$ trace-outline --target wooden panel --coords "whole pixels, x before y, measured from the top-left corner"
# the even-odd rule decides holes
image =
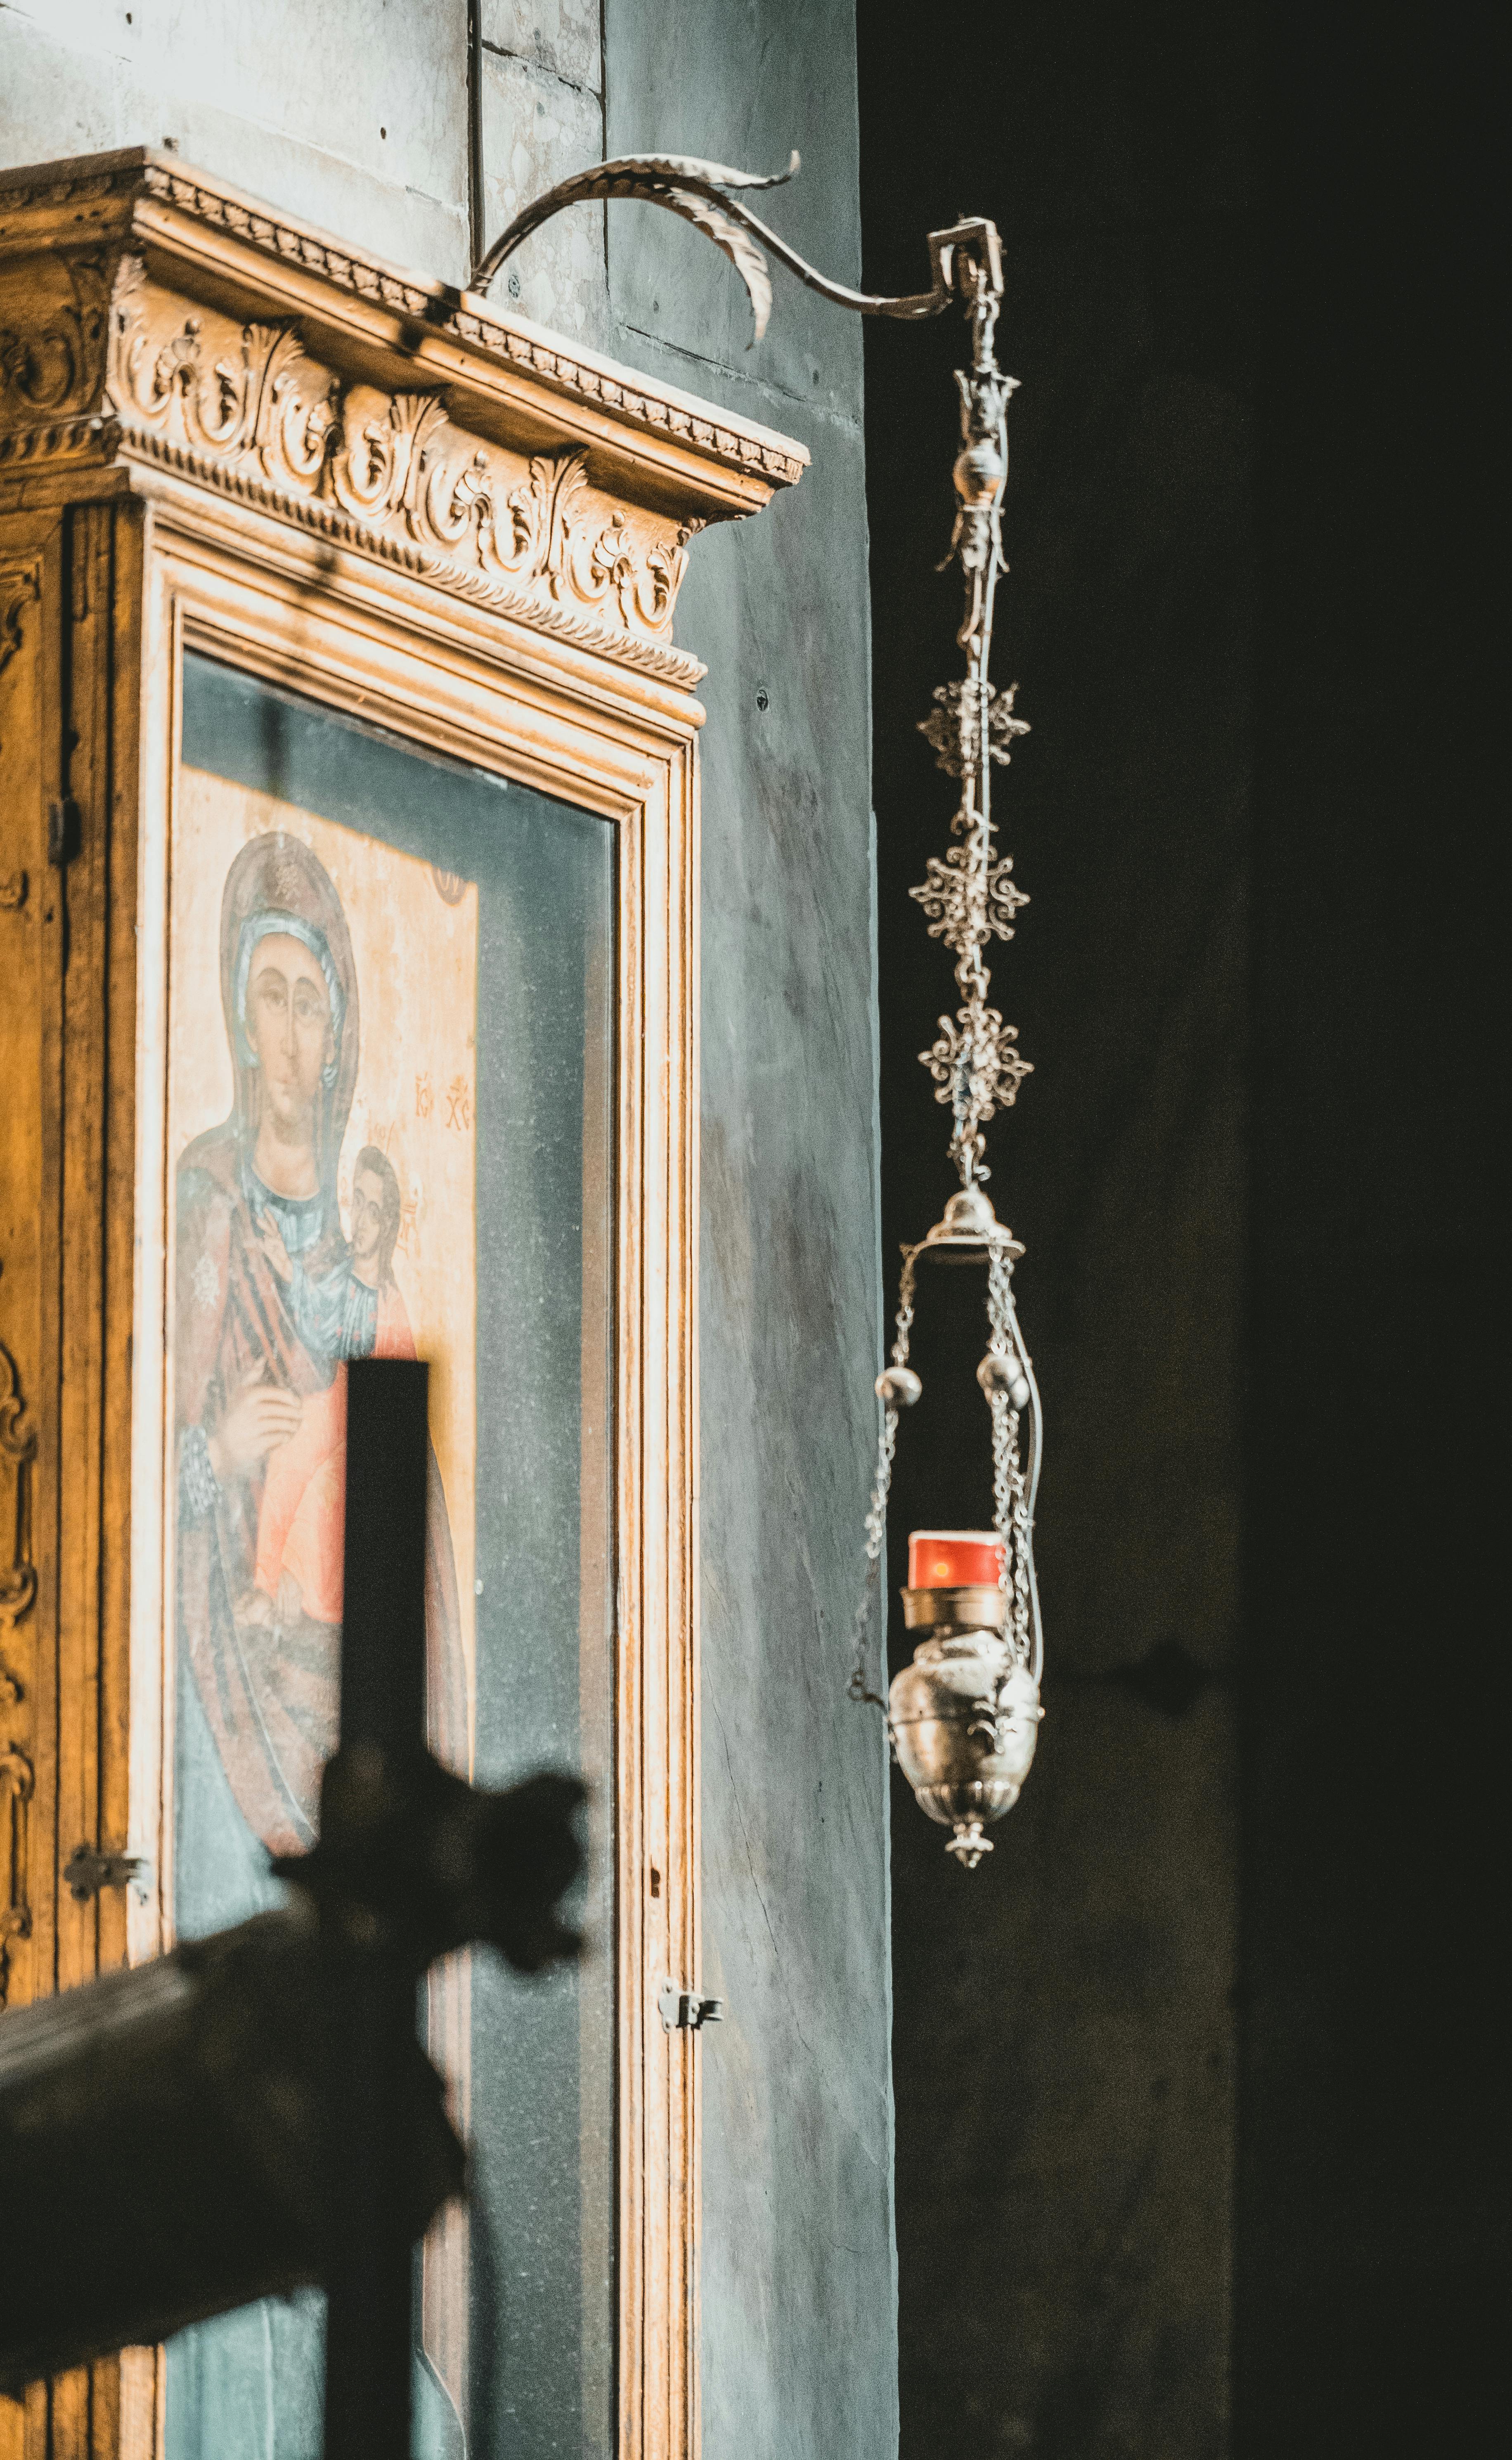
[[[124,1577],[129,1557],[129,1373],[133,1177],[135,772],[114,755],[123,701],[129,742],[138,692],[131,631],[117,657],[117,534],[135,541],[140,515],[107,498],[64,512],[13,515],[0,522],[0,756],[6,782],[0,842],[0,955],[8,994],[0,1014],[0,1062],[8,1095],[0,1111],[0,1771],[5,1792],[0,1866],[6,1902],[0,1984],[12,2004],[76,1983],[126,1955],[120,1897],[76,1901],[60,1876],[76,1846],[124,1842],[127,1804]],[[119,2370],[114,2360],[31,2394],[24,2415],[0,2403],[0,2452],[8,2460],[79,2460],[116,2449]]]
[[[61,938],[58,880],[48,853],[49,806],[59,795],[63,536],[60,517],[32,515],[8,522],[0,533],[0,2000],[22,2004],[53,1988],[54,1947],[51,1843],[55,1818],[55,1714],[57,1382],[55,1294],[48,1287],[57,1256]],[[47,2433],[47,2394],[35,2386],[24,2411],[0,2402],[0,2452],[6,2460],[32,2460]]]
[[[63,541],[61,520],[35,516],[9,524],[0,538],[0,754],[6,789],[0,807],[0,944],[8,997],[0,1005],[0,1469],[5,1517],[0,1530],[0,1770],[6,1821],[0,1829],[0,1996],[20,2004],[52,1986],[53,1930],[42,1843],[53,1815],[54,1774],[49,1744],[49,1633],[55,1628],[56,1311],[48,1288],[57,1251],[56,1160],[61,1104],[59,1076],[61,947],[59,879],[48,857],[49,808],[60,793],[58,711]]]

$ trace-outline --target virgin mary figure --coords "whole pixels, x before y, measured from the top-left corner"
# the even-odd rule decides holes
[[[271,1854],[300,1851],[312,1844],[320,1769],[337,1740],[346,1359],[375,1347],[374,1301],[342,1231],[335,1178],[357,1074],[361,1009],[350,936],[335,886],[318,858],[297,838],[276,831],[251,840],[231,864],[222,896],[220,986],[235,1081],[230,1116],[189,1145],[179,1165],[177,1253],[178,1599],[180,1638],[229,1786],[247,1827]],[[432,1744],[448,1762],[466,1761],[466,1700],[456,1576],[445,1501],[433,1453],[428,1513],[426,1603]]]
[[[177,1605],[181,1665],[175,1898],[182,1928],[214,1928],[273,1899],[264,1855],[305,1851],[314,1840],[320,1771],[337,1741],[344,1504],[345,1361],[352,1355],[415,1353],[391,1269],[398,1188],[384,1156],[364,1152],[355,1170],[354,1244],[342,1230],[336,1175],[357,1077],[361,1006],[350,935],[337,890],[319,859],[296,838],[276,831],[250,840],[230,865],[222,899],[219,982],[235,1084],[229,1116],[188,1145],[178,1167],[176,1302]],[[181,2335],[170,2349],[168,2460],[306,2460],[319,2439],[321,2327],[318,2301],[270,2301]],[[459,2413],[465,2359],[466,2235],[459,2221],[426,2260],[423,2347],[416,2352],[416,2444],[429,2460],[456,2460],[465,2448]],[[433,1450],[427,1505],[426,1611],[430,1742],[445,1762],[466,1769],[467,1696],[455,1567],[445,1499]],[[430,1979],[431,2039],[457,2080],[466,2074],[467,1962],[457,1958]]]

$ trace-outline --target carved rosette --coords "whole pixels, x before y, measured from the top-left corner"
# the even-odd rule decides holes
[[[667,651],[693,523],[681,523],[607,498],[588,480],[586,450],[518,456],[456,426],[441,396],[345,382],[308,351],[296,325],[235,324],[209,311],[185,315],[182,301],[154,287],[138,260],[124,261],[111,311],[106,399],[125,448],[398,561],[431,582],[642,663],[646,650]],[[696,663],[671,654],[679,670]]]

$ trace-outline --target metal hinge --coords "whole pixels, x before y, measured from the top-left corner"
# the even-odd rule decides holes
[[[726,2004],[720,1999],[683,1989],[671,1977],[664,1977],[659,1990],[657,2004],[665,2029],[700,2029],[704,2025],[722,2021]]]
[[[80,1843],[63,1869],[62,1877],[75,1901],[84,1903],[104,1889],[137,1885],[139,1893],[144,1893],[141,1876],[148,1868],[142,1857],[120,1853],[105,1853],[96,1848]]]

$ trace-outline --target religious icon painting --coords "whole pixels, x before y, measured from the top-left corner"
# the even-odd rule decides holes
[[[612,1675],[610,1394],[613,845],[604,821],[190,655],[185,660],[170,873],[167,1076],[171,1239],[169,1514],[173,1575],[172,1899],[179,1937],[212,1931],[279,1898],[268,1861],[313,1842],[321,1767],[336,1743],[343,1536],[345,1368],[352,1357],[420,1355],[432,1366],[426,1605],[431,1745],[446,1762],[491,1783],[551,1760],[609,1785]],[[425,2028],[474,2151],[475,2196],[433,2230],[415,2283],[416,2450],[432,2460],[528,2449],[612,2449],[612,1985],[592,1964],[528,1988],[464,1956],[431,1975]],[[168,2345],[164,2448],[172,2460],[313,2460],[320,2447],[321,2301],[313,2293],[202,2325]],[[584,1914],[609,1911],[607,1830],[600,1823]],[[529,2285],[500,2304],[505,2237],[509,2276]],[[553,2421],[550,2447],[533,2440],[534,2408]]]
[[[62,409],[0,385],[1,615],[0,936],[14,995],[0,1007],[8,1208],[0,1267],[0,1416],[8,1413],[14,1565],[0,1571],[0,1810],[13,1849],[0,1873],[0,1996],[20,2006],[242,1922],[280,1900],[273,1861],[309,1845],[338,1715],[344,1521],[342,1412],[351,1359],[414,1354],[431,1370],[426,1593],[430,1740],[486,1788],[550,1767],[586,1779],[577,1963],[522,1978],[483,1948],[429,1974],[416,2019],[468,2144],[468,2193],[430,2233],[413,2281],[414,2449],[427,2460],[690,2460],[697,2447],[703,2033],[676,2018],[702,1971],[699,1724],[699,654],[673,637],[673,600],[696,533],[754,514],[802,475],[804,447],[629,371],[559,354],[196,172],[112,155],[83,178],[17,172],[0,246],[23,352],[53,354],[63,290],[76,383]],[[128,2348],[48,2401],[49,2432],[84,2434],[100,2460],[318,2460],[324,2307],[301,2292]],[[529,556],[493,533],[511,506],[537,515]]]

